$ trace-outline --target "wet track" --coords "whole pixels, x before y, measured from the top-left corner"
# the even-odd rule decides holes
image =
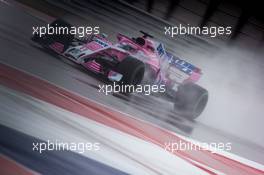
[[[111,139],[105,141],[104,135],[91,124],[78,117],[72,122],[69,116],[68,112],[43,104],[36,99],[12,90],[4,86],[0,86],[1,107],[1,138],[6,137],[1,140],[1,153],[21,162],[26,166],[37,172],[43,173],[66,174],[82,174],[91,170],[90,174],[123,174],[127,172],[138,174],[140,169],[147,174],[159,174],[156,169],[148,168],[158,166],[152,162],[144,161],[139,162],[133,161],[137,155],[129,155],[117,151],[118,144],[113,133]],[[0,45],[1,51],[0,62],[37,76],[53,84],[68,90],[88,99],[130,115],[136,118],[156,125],[182,135],[189,136],[194,139],[206,142],[216,141],[221,142],[232,142],[232,152],[260,163],[264,163],[263,156],[264,150],[260,147],[217,130],[198,122],[188,120],[171,111],[173,104],[153,96],[148,97],[136,94],[129,98],[119,95],[105,95],[98,92],[98,84],[105,83],[82,68],[74,64],[56,57],[50,53],[48,53],[30,41],[32,26],[42,25],[51,19],[44,15],[36,15],[32,10],[25,14],[25,10],[15,5],[11,2],[10,6],[0,1],[0,38]],[[81,24],[85,21],[97,25],[104,25],[103,32],[108,33],[112,41],[117,32],[137,36],[138,26],[145,30],[150,31],[159,39],[163,40],[168,47],[178,55],[182,55],[188,48],[197,53],[204,52],[211,53],[205,50],[209,47],[215,49],[216,47],[198,38],[191,38],[187,40],[183,38],[178,38],[177,42],[165,39],[161,37],[162,28],[159,21],[143,15],[138,12],[131,16],[133,9],[117,4],[89,1],[82,4],[68,4],[53,3],[68,12],[63,17]],[[49,159],[41,160],[41,155],[37,155],[29,151],[28,145],[34,138],[55,140],[57,138],[64,140],[87,141],[98,141],[104,143],[105,152],[96,154],[86,153],[95,159],[86,159],[82,156],[69,152],[49,153]],[[163,172],[171,175],[170,168],[174,166],[167,159],[164,163],[166,165]],[[131,142],[132,138],[123,142],[122,149],[127,149],[135,154],[131,148],[126,148],[126,144]],[[149,148],[157,153],[161,150],[155,150],[145,143],[142,143],[142,148],[137,149]],[[119,157],[119,161],[112,161],[108,155]],[[32,159],[40,161],[32,168]],[[53,171],[45,170],[45,166],[52,166]],[[9,128],[12,128],[27,134],[22,135]],[[99,158],[104,158],[104,164],[97,162]],[[21,143],[20,150],[10,148],[18,148],[14,145]],[[122,171],[110,167],[118,167],[123,165]],[[27,153],[24,157],[18,151],[23,151]],[[64,157],[72,157],[68,161]],[[172,49],[178,47],[177,52]],[[117,20],[112,20],[112,15]],[[139,19],[140,15],[145,17]],[[61,168],[65,171],[60,172]]]

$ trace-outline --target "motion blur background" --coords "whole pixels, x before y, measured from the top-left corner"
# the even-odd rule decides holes
[[[264,72],[263,46],[264,44],[263,19],[260,2],[256,0],[247,1],[231,0],[136,0],[66,0],[62,1],[50,0],[37,1],[33,0],[5,0],[14,4],[18,2],[26,5],[25,10],[18,5],[11,7],[2,4],[6,1],[1,1],[0,19],[1,49],[1,61],[24,70],[88,98],[92,99],[121,111],[151,122],[162,127],[204,142],[232,142],[232,152],[263,164],[264,142],[263,128],[264,118],[264,84],[262,76]],[[47,14],[53,18],[62,17],[73,23],[78,23],[82,25],[99,25],[101,32],[108,34],[109,38],[114,42],[117,32],[133,37],[140,35],[138,31],[143,30],[155,36],[156,39],[164,43],[167,50],[202,69],[203,75],[198,83],[209,91],[209,100],[208,105],[202,115],[194,121],[190,121],[172,113],[169,104],[159,99],[148,99],[136,96],[130,102],[111,96],[102,96],[96,88],[100,82],[83,71],[62,62],[54,57],[31,45],[30,40],[32,33],[32,26],[39,26],[48,23],[42,17],[42,13]],[[228,36],[221,35],[216,37],[183,35],[172,38],[164,34],[164,26],[175,26],[179,24],[197,26],[232,26],[232,35]],[[18,31],[24,35],[19,35]]]

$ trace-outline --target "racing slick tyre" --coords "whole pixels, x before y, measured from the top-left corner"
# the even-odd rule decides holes
[[[174,106],[175,110],[180,111],[182,114],[190,119],[194,119],[198,117],[203,111],[207,103],[208,99],[208,91],[200,86],[193,83],[187,83],[182,85],[181,84],[178,88],[178,91],[176,92],[175,97]]]
[[[145,66],[145,70],[142,82],[142,84],[149,85],[155,84],[154,83],[157,78],[157,74],[147,63]]]
[[[136,86],[136,85],[140,84],[144,76],[145,68],[145,66],[143,62],[130,56],[128,56],[121,62],[117,65],[116,70],[118,72],[122,74],[123,76],[120,82],[123,85],[131,85],[130,87]],[[127,88],[125,93],[131,93],[131,88]]]
[[[72,34],[70,34],[71,25],[65,21],[61,19],[57,19],[50,24],[47,33],[43,36],[41,37],[37,34],[35,34],[32,38],[32,40],[39,43],[45,45],[43,46],[47,46],[55,42],[59,42],[63,44],[64,46],[64,51],[68,48],[70,44],[73,40],[74,39],[74,35]],[[59,28],[63,29],[63,32],[61,33],[57,31],[61,29]],[[64,33],[66,29],[68,32]]]
[[[73,41],[74,37],[74,35],[70,33],[70,32],[72,25],[65,21],[61,19],[58,19],[54,21],[50,24],[50,26],[55,28],[57,27],[64,28],[63,30],[65,30],[66,29],[68,32],[61,34],[59,33],[58,35],[57,33],[50,35],[50,38],[53,40],[58,41],[66,45],[68,45]]]

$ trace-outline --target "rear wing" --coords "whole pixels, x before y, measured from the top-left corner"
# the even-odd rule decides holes
[[[200,73],[201,75],[201,69],[200,69],[192,64],[186,61],[179,58],[168,52],[166,52],[164,45],[161,43],[157,46],[156,50],[159,56],[169,62],[170,65],[174,66],[178,69],[189,75],[193,73],[192,72]]]
[[[170,65],[174,66],[178,69],[187,74],[190,75],[195,72],[196,73],[202,74],[201,73],[201,69],[200,69],[192,64],[186,61],[181,59],[178,57],[171,55],[173,54],[167,53],[169,60],[168,60],[170,64]]]
[[[172,81],[181,82],[189,82],[187,81],[195,82],[199,80],[202,74],[201,69],[186,61],[179,58],[180,57],[175,56],[171,53],[166,51],[164,46],[161,42],[156,48],[156,50],[161,59],[161,67],[163,67],[166,73],[165,73],[167,78]]]

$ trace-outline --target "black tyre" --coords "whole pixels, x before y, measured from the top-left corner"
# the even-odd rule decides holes
[[[155,84],[154,83],[157,77],[157,73],[151,68],[151,66],[146,64],[145,67],[144,78],[143,76],[142,84],[149,85]]]
[[[198,117],[203,111],[207,103],[208,99],[208,91],[200,86],[193,83],[188,83],[181,85],[178,87],[178,91],[176,92],[174,106],[175,110],[176,110],[182,113],[182,115],[183,115],[191,119],[194,119]]]
[[[51,27],[56,28],[57,28],[59,32],[57,33],[56,33],[49,35],[49,37],[51,40],[60,42],[66,45],[73,41],[74,37],[74,35],[72,34],[70,34],[70,32],[72,25],[65,21],[61,19],[58,19],[54,21],[50,24]]]
[[[58,19],[54,21],[49,25],[50,27],[50,33],[47,32],[44,36],[41,37],[37,34],[35,34],[32,38],[32,40],[41,44],[45,46],[47,46],[55,42],[59,42],[63,44],[64,45],[64,49],[65,51],[73,40],[74,39],[74,35],[69,32],[71,28],[71,25],[63,20],[59,19]],[[55,30],[56,27],[60,32],[56,33]],[[53,28],[53,32],[52,30],[51,28]],[[59,29],[60,27],[60,31]]]
[[[143,62],[139,60],[132,57],[128,56],[123,61],[118,64],[115,70],[123,75],[122,79],[120,80],[120,84],[126,85],[130,85],[134,86],[140,84],[144,76],[145,66]]]

